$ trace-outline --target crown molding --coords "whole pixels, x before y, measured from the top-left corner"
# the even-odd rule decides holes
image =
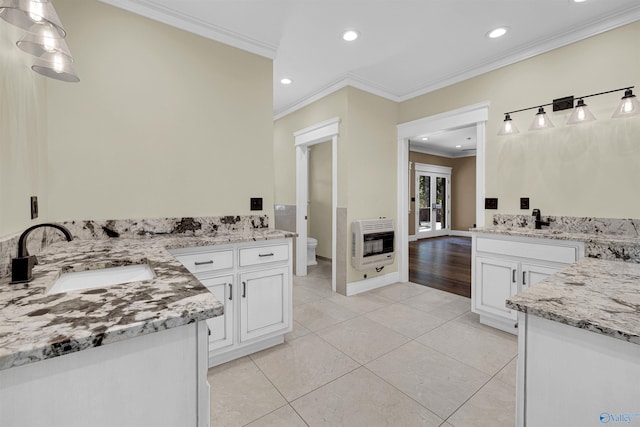
[[[154,4],[146,0],[98,0],[104,3],[185,31],[193,33],[209,39],[223,43],[239,49],[271,59],[275,59],[277,51],[277,47],[212,24],[195,17],[172,9]]]

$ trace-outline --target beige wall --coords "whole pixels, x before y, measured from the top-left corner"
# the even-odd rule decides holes
[[[543,215],[554,215],[640,218],[637,184],[640,180],[640,143],[640,119],[634,118],[613,120],[609,119],[621,96],[622,92],[586,99],[596,117],[597,121],[577,126],[564,125],[571,110],[553,113],[547,110],[556,128],[538,132],[527,132],[535,111],[517,113],[512,116],[521,133],[511,137],[498,137],[496,133],[503,119],[504,112],[549,102],[553,99],[569,95],[583,95],[639,84],[640,52],[636,44],[640,37],[640,21],[626,26],[401,103],[399,109],[399,123],[405,122],[484,101],[490,101],[489,119],[487,123],[485,177],[486,197],[499,197],[499,213],[520,213],[519,197],[530,197],[531,208],[541,208]],[[494,211],[486,211],[486,224],[490,224]]]
[[[397,226],[397,135],[396,125],[397,121],[397,103],[353,88],[349,88],[349,121],[348,156],[339,161],[347,163],[348,197],[348,212],[347,219],[349,226],[356,219],[369,219],[381,217],[393,218]],[[397,271],[397,262],[386,267],[379,274],[374,269],[363,272],[355,270],[351,265],[350,259],[352,239],[349,232],[348,241],[348,283],[363,280],[365,274],[369,278]]]
[[[75,85],[49,81],[47,99],[49,154],[49,212],[52,220],[249,214],[249,197],[263,197],[265,210],[259,213],[273,214],[273,178],[272,61],[138,16],[93,0],[85,1],[57,0],[55,6],[68,34],[67,40],[74,57],[81,82]]]
[[[315,252],[319,256],[330,259],[332,258],[332,141],[327,141],[310,147],[309,166],[309,195],[308,216],[308,236],[318,239],[318,245]]]
[[[451,204],[451,230],[467,231],[475,225],[476,156],[456,158],[450,158],[417,152],[409,151],[409,161],[414,164],[418,163],[441,166],[452,167],[451,186],[452,197]],[[415,202],[410,202],[411,210],[409,214],[409,235],[415,235]],[[412,166],[410,176],[410,201],[415,195],[415,167]]]
[[[41,213],[39,218],[32,221],[30,217],[30,196],[38,196],[40,204],[46,204],[47,188],[46,111],[44,101],[46,94],[45,79],[28,68],[30,58],[16,47],[15,43],[24,33],[4,21],[0,21],[0,237],[12,235],[31,225],[43,221],[45,213]]]

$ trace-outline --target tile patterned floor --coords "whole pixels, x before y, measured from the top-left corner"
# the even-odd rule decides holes
[[[410,283],[399,283],[352,297],[346,297],[330,292],[330,264],[322,262],[311,268],[307,277],[294,277],[294,328],[282,345],[210,369],[212,426],[393,426],[498,427],[515,425],[515,373],[517,346],[516,337],[479,324],[477,316],[470,312],[470,299]]]

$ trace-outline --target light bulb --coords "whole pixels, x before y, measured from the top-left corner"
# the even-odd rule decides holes
[[[622,109],[624,113],[630,113],[633,109],[633,104],[631,101],[631,99],[626,99],[623,105],[623,107]]]
[[[45,30],[43,36],[43,48],[47,51],[52,53],[55,49],[55,40],[53,37],[53,35],[50,30]]]
[[[64,63],[63,65],[62,55],[60,54],[55,54],[53,60],[53,68],[56,73],[60,73],[63,71]]]
[[[506,122],[504,126],[507,133],[509,133],[513,132],[512,124],[510,122]]]
[[[31,1],[29,7],[29,17],[35,22],[40,22],[44,19],[42,18],[43,12],[43,4],[39,1]]]

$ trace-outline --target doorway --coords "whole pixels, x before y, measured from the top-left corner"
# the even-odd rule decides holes
[[[295,276],[307,276],[308,203],[309,199],[309,147],[327,141],[332,141],[331,170],[332,181],[331,188],[331,247],[332,270],[331,277],[332,290],[336,292],[336,269],[337,259],[336,255],[337,245],[336,237],[337,179],[338,138],[340,118],[335,118],[319,123],[300,130],[294,133],[296,154],[296,231],[298,235],[296,240]]]
[[[415,222],[416,238],[421,239],[445,235],[449,234],[451,227],[451,168],[429,165],[415,164],[415,191],[416,197]]]
[[[476,129],[477,138],[476,161],[476,213],[476,224],[483,226],[485,221],[484,204],[485,191],[484,184],[484,161],[485,127],[488,116],[489,102],[485,102],[397,125],[398,133],[398,152],[397,156],[398,186],[397,196],[398,240],[398,247],[397,256],[400,282],[405,282],[409,280],[409,214],[411,210],[409,191],[410,173],[407,169],[409,164],[409,141],[422,135],[439,131],[473,125]]]

